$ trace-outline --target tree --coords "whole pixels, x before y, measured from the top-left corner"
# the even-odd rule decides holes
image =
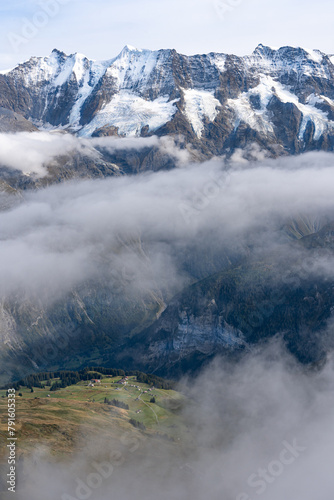
[[[156,403],[156,400],[154,396],[150,399],[150,403]]]
[[[142,430],[146,430],[146,426],[141,422],[134,420],[136,419],[131,418],[129,421],[130,424],[137,428],[138,428]]]

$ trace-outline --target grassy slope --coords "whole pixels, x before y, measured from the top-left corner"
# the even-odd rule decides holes
[[[164,441],[176,446],[180,441],[182,435],[186,435],[186,426],[180,414],[180,409],[186,398],[176,391],[156,389],[148,392],[149,386],[138,382],[131,376],[126,387],[117,383],[120,377],[102,378],[101,383],[92,387],[88,387],[86,381],[52,392],[47,386],[45,389],[35,388],[32,394],[29,389],[22,387],[16,394],[16,426],[18,442],[18,456],[30,454],[37,446],[44,445],[48,447],[55,458],[70,456],[73,451],[85,446],[86,441],[104,433],[105,439],[119,439],[124,432],[131,431],[138,435],[140,439],[144,439],[164,436]],[[6,420],[7,400],[5,396],[5,391],[0,391],[0,413],[5,417],[1,418],[0,429],[0,456],[5,458],[7,433]],[[129,405],[129,411],[103,403],[105,398],[119,400]],[[146,426],[146,431],[141,431],[133,427],[129,422],[130,417],[142,423]],[[156,403],[149,403],[153,394],[156,399]],[[129,385],[138,385],[140,389]],[[17,396],[20,391],[22,397]]]

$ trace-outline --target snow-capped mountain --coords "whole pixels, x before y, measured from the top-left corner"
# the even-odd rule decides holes
[[[319,363],[326,357],[327,321],[331,321],[334,305],[334,288],[329,269],[334,250],[332,208],[326,213],[290,213],[274,222],[275,237],[271,245],[271,233],[246,224],[247,237],[241,232],[240,242],[229,232],[215,240],[217,226],[208,225],[208,231],[192,232],[196,225],[184,226],[187,239],[173,241],[173,224],[156,214],[157,238],[147,228],[146,218],[154,209],[143,195],[144,219],[143,229],[128,225],[131,190],[119,205],[106,205],[97,195],[88,199],[102,208],[96,215],[97,227],[81,239],[83,248],[74,259],[87,255],[88,271],[85,279],[50,301],[34,299],[34,292],[17,291],[4,296],[0,306],[0,342],[3,346],[0,361],[5,377],[19,378],[32,370],[62,368],[92,364],[92,358],[106,364],[174,376],[190,369],[196,369],[217,353],[236,359],[265,339],[279,336],[292,354],[303,363]],[[3,253],[5,260],[16,238],[12,223],[17,216],[19,233],[24,204],[12,215],[11,209],[27,197],[37,229],[23,234],[23,243],[13,255],[18,262],[28,246],[38,276],[44,272],[44,252],[40,260],[34,241],[41,241],[45,226],[47,261],[52,267],[51,280],[57,271],[58,252],[64,252],[64,260],[72,247],[72,231],[77,232],[75,217],[66,218],[61,199],[58,217],[43,201],[51,191],[41,192],[42,219],[28,192],[71,179],[98,179],[142,172],[172,169],[177,164],[170,145],[190,145],[184,157],[201,160],[256,144],[270,155],[293,154],[316,149],[334,150],[334,57],[316,51],[287,47],[275,49],[259,45],[250,56],[240,57],[223,54],[184,56],[173,50],[147,51],[126,46],[116,58],[101,62],[91,61],[81,54],[67,55],[55,49],[49,57],[36,58],[0,74],[0,129],[2,144],[13,140],[7,156],[0,157],[0,204],[8,234]],[[52,137],[61,140],[54,156],[45,155],[45,176],[30,175],[29,165],[23,164],[28,157],[26,141],[37,128],[68,131]],[[83,136],[182,136],[183,140],[152,139],[141,141],[78,141],[69,134]],[[56,351],[55,357],[46,358],[47,347],[52,339],[60,346],[65,334],[72,349]],[[127,273],[119,272],[123,257],[131,272],[138,261],[138,293]],[[16,137],[3,136],[3,132],[25,131],[20,153],[16,158]],[[319,259],[321,274],[304,272],[304,263]],[[88,206],[78,220],[95,225]],[[14,266],[5,276],[22,276],[26,267]],[[109,149],[97,146],[106,142],[118,142],[119,148]],[[83,148],[61,148],[66,143],[85,143]],[[279,279],[285,255],[287,280]],[[115,218],[104,219],[104,212],[115,208]],[[42,141],[50,139],[52,134],[37,134]],[[108,183],[108,198],[117,198]],[[64,230],[65,248],[57,239]],[[68,211],[76,212],[76,203],[70,203]],[[278,255],[285,244],[289,245],[287,253]],[[107,231],[106,240],[98,238],[101,231]],[[160,187],[154,187],[154,196],[160,196]],[[170,265],[172,278],[164,278]],[[215,213],[201,211],[201,218]],[[119,214],[121,226],[113,225]],[[54,231],[47,226],[55,219]],[[91,265],[98,270],[90,277]],[[250,156],[259,149],[250,147]],[[86,183],[85,189],[90,190],[93,183]],[[73,185],[63,186],[72,193]],[[177,156],[184,154],[176,146]],[[142,143],[137,149],[130,144]],[[5,163],[13,155],[13,163]]]
[[[182,134],[186,140],[207,155],[219,154],[254,141],[275,156],[281,154],[316,149],[332,150],[334,142],[334,58],[319,51],[288,47],[276,49],[259,45],[250,56],[240,57],[232,55],[212,53],[206,55],[184,56],[173,50],[138,50],[127,45],[116,58],[101,62],[88,60],[84,55],[78,53],[68,56],[55,49],[49,57],[34,57],[10,71],[0,74],[0,106],[20,114],[42,129],[66,129],[81,136],[104,135],[136,136]]]

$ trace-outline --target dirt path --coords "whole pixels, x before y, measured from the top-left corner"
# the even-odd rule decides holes
[[[158,417],[156,413],[152,407],[147,403],[141,399],[142,391],[139,397],[139,400],[151,409],[151,410],[154,414],[156,419],[157,424],[159,425]]]

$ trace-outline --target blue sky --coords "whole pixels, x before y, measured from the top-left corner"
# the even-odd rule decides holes
[[[329,1],[272,0],[95,0],[0,0],[0,69],[7,69],[33,55],[48,55],[54,47],[69,53],[80,52],[94,59],[108,59],[117,55],[125,44],[152,49],[173,48],[185,54],[204,53],[212,51],[234,53],[240,55],[249,54],[258,43],[274,46],[290,45],[317,48],[328,53],[334,53],[332,32],[334,13],[334,3]]]

